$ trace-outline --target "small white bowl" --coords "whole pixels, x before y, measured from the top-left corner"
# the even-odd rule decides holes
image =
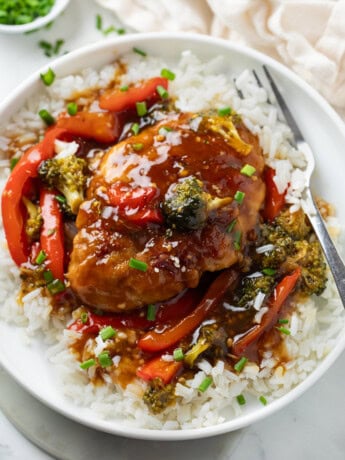
[[[50,22],[56,19],[56,17],[62,13],[62,12],[67,6],[70,0],[56,0],[52,8],[48,14],[37,18],[33,21],[29,23],[18,25],[12,25],[0,24],[0,32],[11,33],[23,33],[35,30],[40,28],[44,26]]]

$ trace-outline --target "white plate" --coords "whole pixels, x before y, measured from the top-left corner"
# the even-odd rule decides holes
[[[315,188],[318,194],[336,205],[340,222],[345,224],[345,208],[343,204],[343,172],[345,168],[345,158],[343,154],[345,142],[345,128],[341,120],[325,101],[318,94],[286,68],[264,55],[242,47],[232,45],[227,42],[203,36],[188,34],[144,34],[125,37],[87,47],[60,58],[51,66],[59,77],[78,71],[90,65],[97,66],[112,62],[118,55],[131,50],[134,45],[144,49],[151,55],[178,56],[184,49],[189,49],[202,58],[209,59],[218,54],[224,55],[231,63],[232,71],[239,72],[246,68],[259,68],[264,62],[271,68],[285,94],[303,133],[315,153],[317,166],[315,177]],[[111,421],[104,421],[87,408],[76,407],[64,398],[58,390],[53,370],[44,357],[44,345],[37,340],[30,348],[19,339],[21,331],[0,321],[0,362],[9,373],[32,394],[49,406],[74,420],[91,427],[111,433],[142,439],[179,440],[206,437],[231,431],[248,425],[282,408],[295,399],[320,378],[345,348],[345,328],[340,335],[330,353],[311,375],[288,394],[264,407],[247,404],[242,415],[225,423],[211,427],[181,431],[148,430],[128,427]],[[0,107],[0,125],[20,108],[25,98],[39,90],[40,80],[40,70],[18,88]]]

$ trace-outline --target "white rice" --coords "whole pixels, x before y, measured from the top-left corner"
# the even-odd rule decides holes
[[[248,401],[257,401],[262,394],[269,402],[282,396],[306,378],[329,352],[344,325],[344,312],[332,279],[319,299],[312,298],[297,306],[290,319],[290,335],[283,338],[291,360],[283,366],[272,352],[266,352],[260,366],[254,363],[248,363],[239,375],[226,369],[220,360],[213,368],[207,361],[201,361],[198,365],[199,370],[191,380],[176,385],[177,404],[169,407],[162,414],[152,415],[142,401],[146,383],[137,380],[124,390],[109,379],[103,386],[95,386],[90,383],[94,370],[82,371],[67,346],[75,337],[75,333],[63,329],[70,318],[59,319],[51,315],[51,307],[47,298],[42,297],[38,289],[24,296],[23,307],[18,306],[16,299],[19,288],[19,273],[8,253],[2,227],[0,232],[0,288],[1,302],[0,319],[25,329],[27,340],[44,340],[46,344],[46,358],[58,371],[61,391],[73,404],[89,408],[105,419],[121,420],[121,424],[152,429],[176,430],[210,426],[221,423],[241,414],[242,410],[235,397],[243,393]],[[251,72],[245,71],[236,77],[236,88],[233,82],[234,75],[224,74],[224,59],[218,56],[206,64],[188,51],[184,51],[178,63],[173,64],[154,57],[142,58],[133,53],[124,58],[128,65],[128,72],[122,76],[122,85],[159,74],[163,67],[172,68],[177,78],[169,84],[169,93],[176,98],[176,105],[180,110],[201,111],[217,107],[231,106],[241,115],[248,128],[258,136],[268,164],[277,171],[275,180],[280,193],[288,187],[286,199],[296,211],[299,207],[304,184],[303,170],[305,163],[303,156],[290,145],[291,133],[287,126],[278,120],[276,108],[268,103],[265,90],[257,86]],[[44,88],[42,95],[29,98],[24,107],[0,131],[0,157],[5,158],[5,152],[11,138],[21,138],[22,145],[18,154],[36,141],[44,131],[44,126],[37,114],[41,108],[45,108],[55,116],[64,109],[67,101],[73,99],[73,95],[89,88],[99,88],[107,86],[111,81],[117,68],[117,64],[107,66],[100,70],[86,69],[78,75],[57,79],[51,87]],[[1,191],[9,172],[8,160],[0,159],[0,183]],[[266,310],[261,295],[254,304],[258,310],[254,319],[259,323]],[[197,388],[206,376],[211,376],[214,382],[205,393],[200,393]],[[106,347],[106,342],[95,340],[98,353]],[[78,104],[88,104],[87,99],[80,95]],[[121,357],[116,355],[113,359],[115,367],[120,363]],[[90,109],[98,111],[98,103],[93,103]],[[237,89],[241,91],[245,99],[239,97]],[[336,228],[336,222],[333,218],[331,225]],[[262,247],[263,252],[272,248]],[[172,355],[166,355],[167,362]]]

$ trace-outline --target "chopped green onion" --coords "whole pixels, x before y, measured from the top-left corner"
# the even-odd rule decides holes
[[[262,273],[269,276],[272,276],[277,273],[275,272],[278,270],[271,268],[264,268],[263,270],[262,268]]]
[[[156,312],[156,306],[153,304],[149,304],[147,308],[147,314],[146,316],[148,321],[153,321],[155,320]]]
[[[173,72],[166,68],[163,68],[161,71],[161,76],[171,81],[173,81],[174,80],[176,76]]]
[[[138,54],[145,57],[146,55],[147,57],[147,53],[144,51],[136,47],[133,47],[133,51]]]
[[[39,111],[39,115],[44,122],[49,126],[53,125],[55,123],[55,119],[46,109],[42,109]]]
[[[287,319],[279,319],[278,322],[280,324],[288,324],[289,322],[289,320]]]
[[[80,318],[81,322],[84,324],[86,324],[88,322],[89,316],[87,312],[82,312]]]
[[[65,204],[67,200],[66,200],[65,196],[61,195],[55,195],[55,200],[62,204]]]
[[[107,35],[113,32],[116,32],[116,28],[112,25],[107,28],[103,30],[103,34],[106,35]]]
[[[243,394],[241,394],[236,397],[236,398],[239,405],[245,405],[246,403],[245,396],[244,398]]]
[[[54,0],[0,0],[0,23],[8,25],[17,25],[26,24],[34,21],[36,18],[45,16],[49,13],[52,8],[54,4]]]
[[[81,363],[80,366],[81,369],[85,370],[95,365],[96,363],[95,359],[90,359],[88,360],[87,360]]]
[[[57,40],[56,40],[55,44],[50,43],[44,40],[39,41],[38,45],[43,50],[45,55],[48,57],[59,54],[61,48],[64,43],[65,43],[63,39],[59,39]]]
[[[43,272],[43,276],[45,281],[47,282],[45,283],[49,283],[53,281],[54,279],[54,277],[51,271],[52,270],[47,270]]]
[[[140,127],[138,123],[133,123],[131,127],[131,131],[136,135],[139,133]]]
[[[259,400],[263,405],[267,405],[267,400],[264,396],[260,396],[259,399]]]
[[[51,236],[55,234],[56,232],[56,228],[52,228],[52,229],[47,230],[47,236]]]
[[[120,87],[120,91],[123,92],[129,91],[127,90],[129,89],[128,85],[124,85]]]
[[[106,327],[100,331],[100,335],[103,341],[104,341],[111,338],[115,336],[117,332],[116,331],[112,326],[108,326]]]
[[[144,262],[134,258],[130,258],[129,262],[129,266],[132,268],[145,272],[147,271],[148,265]]]
[[[237,222],[237,219],[233,219],[227,227],[226,230],[227,233],[231,233],[235,226]]]
[[[163,86],[159,85],[156,88],[157,93],[164,99],[167,99],[169,97],[169,93],[168,92]]]
[[[101,32],[102,28],[102,19],[101,15],[97,14],[96,17],[96,26],[97,30],[100,30]]]
[[[276,327],[276,328],[278,331],[287,335],[290,335],[291,333],[292,332],[288,329],[284,327]]]
[[[143,144],[141,143],[134,143],[136,144],[132,144],[133,149],[137,151],[141,150],[143,148]]]
[[[245,166],[244,165],[240,171],[240,173],[249,177],[250,177],[256,172],[256,168],[251,165],[247,164]]]
[[[139,116],[143,116],[147,113],[147,109],[146,102],[144,101],[142,102],[137,102],[136,105],[136,109],[137,113]]]
[[[218,111],[218,115],[223,116],[230,115],[232,111],[233,110],[229,107],[222,107],[224,108],[219,108]]]
[[[45,74],[40,74],[41,79],[46,86],[50,86],[54,81],[56,76],[54,72],[50,67]]]
[[[45,251],[41,250],[36,258],[35,262],[36,262],[37,265],[41,265],[47,258],[47,253],[46,255]]]
[[[241,246],[242,232],[240,231],[236,231],[234,234],[234,239],[233,243],[234,247],[236,250],[240,250]]]
[[[182,361],[184,358],[184,354],[182,348],[176,348],[173,352],[173,356],[175,361]]]
[[[63,39],[58,39],[58,41],[57,39],[53,48],[53,54],[55,54],[55,55],[59,54],[60,50],[62,46],[65,42]]]
[[[208,376],[202,381],[198,388],[199,391],[201,392],[205,392],[212,383],[213,381],[212,377]]]
[[[69,115],[73,116],[77,114],[78,108],[77,104],[75,102],[71,102],[67,104],[67,111]]]
[[[117,31],[118,35],[122,35],[126,33],[126,30],[124,28],[121,28],[117,29]]]
[[[246,364],[249,358],[243,357],[234,365],[234,369],[238,372],[242,371]]]
[[[159,129],[159,134],[163,136],[166,136],[168,132],[171,132],[172,130],[172,128],[168,126],[164,126]]]
[[[238,190],[238,192],[237,190],[234,196],[235,201],[236,201],[240,204],[242,204],[243,200],[244,200],[245,194],[244,192]]]
[[[113,362],[109,354],[109,351],[103,351],[98,355],[98,359],[100,364],[103,368],[112,366],[113,364]]]
[[[10,170],[13,171],[14,167],[15,167],[19,160],[19,158],[11,158],[10,163]]]
[[[49,291],[52,295],[55,295],[64,291],[66,288],[65,284],[60,280],[58,279],[54,279],[54,280],[50,282],[47,286],[47,287]]]

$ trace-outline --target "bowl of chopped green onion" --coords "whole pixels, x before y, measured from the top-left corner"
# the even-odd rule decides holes
[[[11,1],[5,0],[0,0],[0,32],[13,33],[22,33],[32,31],[40,28],[46,25],[55,19],[67,6],[70,0],[15,0]]]

